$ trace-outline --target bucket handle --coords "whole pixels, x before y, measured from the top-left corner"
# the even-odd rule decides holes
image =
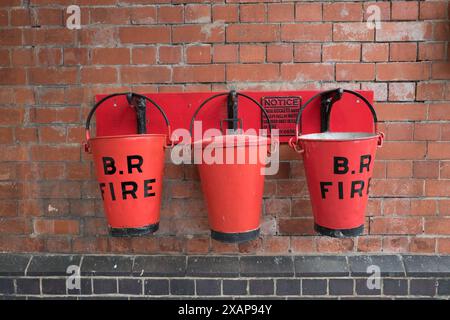
[[[268,123],[269,127],[269,137],[271,137],[272,129],[272,124],[267,112],[261,104],[253,98],[243,93],[238,92],[234,91],[235,95],[236,98],[240,96],[241,96],[251,101],[258,106],[263,113]],[[192,138],[192,134],[193,126],[195,119],[198,114],[203,107],[212,100],[222,96],[228,95],[230,94],[226,92],[224,93],[219,93],[210,97],[202,102],[201,104],[194,113],[192,118],[191,119],[189,131]],[[277,148],[276,144],[274,150],[268,150],[268,154],[270,154],[274,152],[276,152]],[[226,119],[224,120],[230,121],[233,119]]]
[[[117,93],[111,94],[105,97],[98,101],[90,111],[88,115],[86,120],[85,131],[86,140],[85,145],[85,151],[91,154],[91,150],[89,142],[91,138],[90,133],[90,126],[91,120],[95,112],[100,105],[104,102],[114,97],[124,95],[126,96],[130,94],[137,97],[142,98],[148,101],[152,104],[159,110],[163,117],[167,126],[168,132],[168,142],[165,147],[173,147],[174,143],[170,138],[171,132],[171,127],[167,116],[163,110],[155,101],[150,98],[140,94],[128,92],[123,93]]]
[[[333,94],[339,94],[348,93],[353,95],[361,99],[366,105],[370,110],[373,118],[375,130],[374,130],[378,137],[377,145],[380,147],[382,146],[384,138],[384,133],[378,131],[377,123],[378,121],[377,116],[375,110],[373,106],[364,96],[357,92],[351,90],[340,88],[336,88],[338,89],[334,89],[321,92],[318,93],[309,99],[300,109],[296,119],[295,133],[295,137],[293,137],[289,140],[289,144],[296,152],[301,153],[304,151],[299,145],[298,141],[302,131],[299,130],[299,126],[301,126],[301,120],[302,114],[304,110],[308,105],[318,97]]]

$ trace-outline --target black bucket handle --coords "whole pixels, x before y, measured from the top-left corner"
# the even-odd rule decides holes
[[[295,150],[300,153],[304,151],[298,148],[298,141],[301,134],[301,129],[298,127],[301,126],[301,118],[303,112],[309,104],[317,98],[320,97],[332,94],[337,94],[341,95],[344,93],[348,93],[353,95],[361,99],[366,105],[370,110],[373,118],[374,124],[375,133],[379,136],[378,145],[381,147],[384,138],[384,134],[382,132],[378,132],[378,127],[377,125],[378,121],[377,116],[375,110],[373,106],[364,96],[357,92],[351,90],[340,88],[336,88],[338,89],[334,89],[321,92],[318,93],[309,99],[300,109],[296,119],[295,130],[295,137],[292,137],[289,141],[289,145]]]
[[[102,103],[114,97],[123,95],[127,96],[130,95],[144,99],[148,101],[152,104],[159,110],[163,117],[167,126],[168,132],[168,147],[173,146],[174,142],[170,140],[171,131],[171,127],[167,116],[163,110],[155,101],[150,98],[140,94],[129,92],[125,92],[123,93],[117,93],[111,94],[103,98],[95,104],[89,113],[86,120],[85,129],[86,140],[85,147],[86,152],[90,153],[90,147],[89,142],[91,138],[90,133],[90,126],[91,120],[97,109]]]
[[[192,137],[192,135],[193,125],[196,117],[202,108],[208,103],[212,100],[222,96],[229,95],[229,93],[225,92],[227,93],[220,93],[212,96],[202,102],[201,104],[194,113],[192,118],[191,119],[189,131]],[[242,96],[243,97],[251,101],[259,107],[263,113],[265,117],[268,122],[270,135],[271,135],[272,127],[271,121],[267,113],[267,112],[261,104],[253,98],[245,94],[238,92],[236,92],[236,97]]]

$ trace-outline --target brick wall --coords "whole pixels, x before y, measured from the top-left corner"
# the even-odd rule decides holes
[[[450,253],[450,83],[448,1],[317,2],[297,1],[190,1],[186,4],[176,0],[2,0],[0,6],[0,251],[163,253],[256,253],[260,254],[370,252]],[[226,90],[232,87],[255,90],[320,89],[341,86],[345,88],[375,90],[377,111],[388,140],[379,152],[367,215],[366,234],[356,239],[335,239],[315,236],[302,165],[287,147],[282,148],[282,161],[279,174],[266,180],[262,236],[254,241],[237,246],[211,241],[197,173],[194,167],[166,164],[164,197],[160,230],[152,237],[120,239],[109,237],[91,161],[82,151],[83,122],[96,94],[129,90],[141,92],[212,91]],[[80,4],[82,30],[68,30],[65,26],[67,5]],[[367,9],[373,3],[381,8],[382,26],[378,31],[366,28]]]

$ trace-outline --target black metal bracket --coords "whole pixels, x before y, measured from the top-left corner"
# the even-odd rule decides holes
[[[343,94],[344,90],[340,88],[337,89],[329,92],[321,96],[321,132],[324,132],[329,131],[329,122],[331,111],[333,104],[341,99]]]
[[[235,90],[231,90],[228,95],[227,102],[228,124],[228,129],[231,130],[236,131],[238,128],[239,121],[238,116],[238,100],[237,93]]]
[[[146,129],[146,120],[147,122],[146,113],[146,99],[140,96],[136,95],[132,93],[128,93],[127,95],[127,99],[128,103],[134,107],[136,112],[137,118],[137,133],[140,134],[144,134],[147,132]]]

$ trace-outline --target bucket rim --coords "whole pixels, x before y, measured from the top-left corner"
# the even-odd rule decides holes
[[[104,136],[97,136],[89,139],[90,141],[97,140],[113,139],[122,138],[143,138],[148,137],[146,138],[153,137],[160,137],[165,138],[168,136],[165,134],[129,134],[127,135],[118,135],[110,136],[112,135]]]
[[[320,133],[313,133],[305,134],[298,136],[298,140],[309,141],[332,142],[340,142],[338,141],[344,142],[365,140],[369,140],[374,139],[379,137],[380,135],[379,133],[367,132],[322,132]],[[327,134],[330,138],[324,138]],[[331,137],[334,135],[336,137]]]
[[[272,142],[270,137],[258,135],[240,134],[231,134],[229,135],[219,135],[200,139],[193,142],[190,144],[195,148],[200,146],[203,148],[210,145],[223,147],[226,148],[232,148],[246,146],[266,145]],[[232,145],[227,145],[225,141],[234,140],[236,143]],[[237,136],[244,137],[244,140],[237,140],[235,139]]]

